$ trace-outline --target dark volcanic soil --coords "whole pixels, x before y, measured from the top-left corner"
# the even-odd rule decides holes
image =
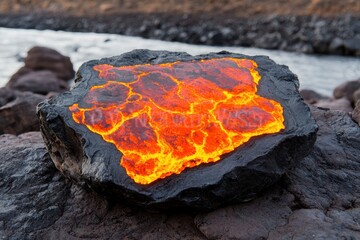
[[[13,1],[8,0],[0,2],[0,27],[26,28],[113,33],[172,41],[211,45],[245,46],[311,53],[350,55],[360,56],[360,2],[355,0],[338,1],[312,0],[314,1],[296,0],[291,2],[278,0],[272,1],[247,1],[243,0],[211,1],[192,1],[188,0],[176,1],[167,1],[163,0],[149,1],[111,0],[105,1],[95,0],[90,2],[65,0],[47,1],[32,0],[28,1],[23,0]]]

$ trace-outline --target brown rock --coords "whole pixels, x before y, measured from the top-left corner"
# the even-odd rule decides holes
[[[354,104],[358,102],[359,99],[360,101],[360,89],[358,89],[358,90],[354,92],[353,97],[353,102]]]
[[[358,100],[355,106],[355,108],[352,113],[352,117],[354,121],[356,121],[359,125],[360,127],[360,100]]]
[[[351,107],[351,103],[346,97],[339,99],[319,100],[317,103],[313,104],[318,107],[325,108],[332,110],[338,110],[346,112],[352,112],[353,108]]]
[[[16,97],[14,91],[7,87],[2,87],[4,88],[0,88],[0,107],[1,107],[11,101]]]
[[[67,83],[58,78],[53,72],[46,70],[42,70],[40,71],[34,71],[26,74],[18,78],[17,80],[12,82],[12,88],[21,91],[29,91],[35,93],[42,94],[44,95],[50,92],[63,92],[69,89]]]
[[[343,97],[347,98],[350,102],[353,102],[353,96],[354,92],[360,89],[360,78],[359,80],[351,81],[346,82],[340,85],[335,88],[333,94],[336,99],[343,98]]]
[[[74,78],[74,73],[73,66],[71,62],[69,57],[64,56],[55,50],[49,48],[36,46],[29,50],[27,56],[24,61],[25,61],[25,67],[35,70],[49,70],[55,73],[57,77],[64,80],[68,80]]]
[[[45,97],[41,95],[34,94],[29,92],[22,92],[14,91],[8,88],[1,88],[0,92],[6,92],[6,98],[0,98],[0,99],[4,104],[0,108],[0,134],[8,133],[9,134],[20,134],[26,132],[39,130],[39,125],[38,120],[36,114],[36,108],[37,104],[45,99]]]
[[[31,69],[24,66],[22,67],[16,72],[12,75],[10,79],[6,85],[6,86],[11,88],[16,81],[22,76],[29,73],[35,71]]]
[[[302,89],[304,90],[300,90],[300,94],[302,98],[303,98],[306,103],[311,104],[317,103],[320,100],[329,100],[330,98],[321,94],[320,94],[315,91],[308,89]]]

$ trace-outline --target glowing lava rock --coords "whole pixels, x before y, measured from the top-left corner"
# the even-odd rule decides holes
[[[69,107],[73,118],[76,123],[86,125],[89,130],[102,136],[104,140],[115,145],[122,154],[121,165],[125,168],[128,175],[136,182],[142,184],[147,184],[175,173],[179,174],[186,168],[197,166],[202,163],[217,162],[222,154],[230,152],[253,137],[259,135],[279,132],[284,126],[283,109],[279,102],[256,95],[258,83],[261,77],[256,70],[257,64],[253,60],[232,58],[219,58],[207,60],[168,63],[152,65],[148,64],[144,65],[126,66],[117,67],[107,64],[96,65],[92,68],[99,73],[99,78],[104,80],[105,84],[93,86],[80,102]]]
[[[161,51],[136,50],[119,56],[86,62],[80,69],[73,89],[39,105],[38,113],[45,142],[56,167],[66,176],[103,194],[143,206],[156,208],[187,207],[202,209],[211,209],[222,205],[251,199],[267,187],[279,180],[284,173],[310,152],[316,136],[317,126],[308,108],[299,95],[297,77],[285,66],[278,65],[265,56],[252,57],[224,52],[197,56],[180,53]]]

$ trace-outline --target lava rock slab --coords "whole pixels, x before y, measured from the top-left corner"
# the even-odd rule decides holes
[[[113,198],[125,199],[129,203],[154,208],[187,207],[206,210],[215,208],[226,204],[244,201],[255,198],[260,192],[276,182],[290,169],[310,152],[316,138],[317,125],[312,117],[308,107],[303,101],[298,92],[299,83],[297,78],[286,66],[278,65],[266,56],[257,56],[253,57],[225,52],[194,56],[185,53],[161,51],[136,50],[116,57],[90,61],[82,65],[77,74],[76,84],[73,89],[39,105],[38,110],[42,133],[49,152],[57,168],[65,175],[81,184],[89,186],[95,190]],[[203,164],[193,168],[187,169],[180,174],[175,174],[147,185],[141,185],[134,182],[126,173],[119,163],[122,155],[113,144],[106,142],[98,135],[88,130],[86,126],[75,123],[68,107],[80,101],[91,87],[102,83],[93,67],[100,64],[110,64],[114,66],[127,66],[143,64],[159,64],[180,61],[188,61],[222,58],[225,57],[248,59],[254,60],[258,65],[257,70],[261,76],[257,94],[263,97],[280,102],[283,107],[285,129],[278,133],[254,137],[230,153],[224,155],[220,161],[210,164]]]

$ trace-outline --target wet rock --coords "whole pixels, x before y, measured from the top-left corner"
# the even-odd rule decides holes
[[[359,99],[356,103],[355,107],[352,113],[352,117],[354,121],[355,120],[360,126],[360,101]]]
[[[71,62],[69,57],[64,56],[55,50],[49,48],[36,46],[29,50],[27,56],[24,61],[25,63],[25,67],[35,70],[48,70],[54,72],[58,78],[65,80],[69,80],[74,77],[74,73],[73,66]]]
[[[0,93],[4,92],[5,96],[1,94],[0,101],[2,103],[0,106],[0,134],[20,134],[26,132],[39,130],[39,123],[36,114],[36,105],[45,99],[44,96],[35,94],[28,92],[20,92],[12,90],[8,88],[1,88]]]
[[[316,125],[310,114],[308,107],[303,103],[298,92],[298,82],[296,76],[289,71],[287,67],[278,65],[266,57],[252,57],[224,52],[193,57],[187,54],[158,51],[137,50],[117,57],[87,62],[81,67],[75,88],[70,92],[59,96],[47,102],[43,102],[39,107],[38,113],[41,121],[41,128],[51,156],[57,168],[67,176],[82,184],[89,185],[100,193],[121,199],[126,198],[129,203],[155,208],[186,207],[202,209],[210,209],[222,205],[252,199],[261,191],[279,180],[284,173],[309,152],[315,139]],[[258,69],[262,79],[259,86],[258,94],[263,97],[275,99],[281,103],[284,109],[285,129],[279,133],[266,135],[253,139],[229,154],[224,156],[222,160],[216,163],[190,168],[180,174],[175,174],[147,185],[140,185],[134,182],[127,174],[119,162],[123,155],[113,144],[104,141],[101,136],[90,131],[83,125],[75,123],[68,107],[85,98],[89,87],[104,81],[100,79],[97,72],[93,70],[94,66],[105,63],[117,66],[129,66],[147,63],[154,64],[165,63],[177,61],[191,61],[226,57],[253,59],[259,65]],[[120,79],[124,76],[128,76],[128,81],[132,81],[131,75],[118,75],[110,70],[111,77]],[[216,81],[215,77],[208,76],[211,81]],[[104,102],[112,99],[105,97]]]
[[[40,133],[38,132],[31,132],[17,136],[4,134],[0,136],[0,238],[13,240],[18,239],[35,239],[34,232],[52,225],[62,215],[63,207],[68,195],[68,189],[61,174],[57,171],[47,152]]]
[[[303,98],[306,103],[311,104],[317,103],[318,101],[323,100],[330,100],[330,98],[321,94],[316,92],[316,91],[308,89],[302,89],[304,90],[300,90],[300,94],[302,98]]]
[[[62,80],[58,78],[53,72],[46,70],[40,71],[34,71],[19,77],[16,81],[12,82],[11,87],[16,90],[23,91],[29,91],[35,93],[44,95],[50,92],[63,92],[69,89],[68,84]]]
[[[346,82],[340,85],[335,88],[333,94],[336,99],[343,98],[343,97],[347,98],[350,102],[353,102],[353,95],[359,88],[360,90],[360,78],[359,80],[351,81]]]
[[[325,108],[332,110],[338,110],[342,111],[347,112],[347,113],[352,112],[353,108],[352,109],[351,103],[347,98],[343,97],[344,98],[336,99],[329,99],[327,100],[325,99],[317,101],[314,105],[318,107]]]
[[[350,115],[341,111],[321,110],[313,108],[312,112],[319,126],[318,137],[313,150],[308,156],[304,158],[298,166],[292,171],[287,174],[288,187],[286,188],[298,199],[300,206],[306,208],[315,208],[325,210],[330,208],[347,209],[353,207],[360,207],[360,148],[360,127],[352,120]]]

